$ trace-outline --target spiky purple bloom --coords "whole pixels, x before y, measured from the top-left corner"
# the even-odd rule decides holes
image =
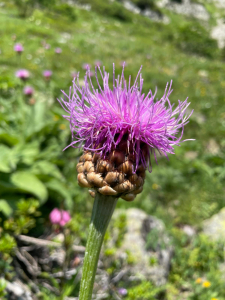
[[[153,153],[156,161],[156,150],[167,157],[167,153],[174,154],[174,146],[179,145],[184,131],[184,127],[192,113],[192,111],[188,117],[185,113],[189,104],[186,99],[183,103],[178,99],[178,106],[173,109],[174,105],[170,103],[169,97],[172,92],[172,80],[169,86],[167,83],[164,94],[161,99],[155,100],[156,91],[153,96],[151,89],[146,96],[143,92],[142,94],[143,81],[140,68],[133,85],[131,87],[131,75],[127,84],[124,75],[124,65],[121,77],[115,78],[115,67],[113,67],[113,89],[109,88],[109,74],[105,72],[103,67],[103,74],[100,68],[98,68],[103,81],[103,87],[100,86],[97,75],[97,67],[95,72],[98,89],[94,89],[90,76],[90,69],[86,74],[84,87],[79,87],[79,77],[75,78],[73,82],[73,93],[70,88],[69,96],[64,91],[63,93],[68,100],[64,99],[59,100],[62,106],[69,115],[64,116],[70,123],[73,142],[68,146],[79,147],[83,147],[84,150],[97,151],[104,157],[114,149],[115,149],[120,142],[125,139],[127,143],[127,148],[129,152],[136,155],[136,168],[140,160],[144,167],[151,171],[151,163],[148,167],[148,161],[151,162],[150,157]],[[145,160],[143,150],[147,144],[149,160]],[[180,130],[180,136],[177,136]]]
[[[14,45],[14,51],[20,54],[24,51],[24,49],[22,45],[23,44],[18,43]]]
[[[43,75],[46,79],[50,79],[50,78],[52,75],[52,71],[50,70],[45,70],[44,72],[43,70]]]
[[[30,76],[30,74],[28,70],[24,69],[21,69],[19,70],[15,73],[16,77],[21,79],[24,80],[28,79]]]
[[[62,53],[62,49],[58,47],[56,48],[55,49],[55,53],[58,54]]]
[[[34,89],[30,86],[25,86],[23,90],[24,95],[28,96],[32,96],[34,92]]]

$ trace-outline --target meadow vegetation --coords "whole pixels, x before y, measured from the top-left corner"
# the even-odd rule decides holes
[[[225,49],[218,49],[216,41],[210,38],[209,25],[215,23],[215,13],[225,16],[209,0],[205,5],[210,15],[209,24],[176,14],[164,8],[160,9],[160,13],[167,15],[171,22],[167,24],[154,22],[147,18],[126,10],[120,1],[89,0],[81,1],[78,6],[57,0],[45,1],[1,1],[0,20],[0,157],[0,274],[4,274],[0,281],[0,298],[5,296],[5,280],[10,280],[16,275],[12,263],[17,247],[17,237],[20,233],[36,237],[46,234],[46,226],[50,231],[49,213],[54,207],[69,210],[72,216],[72,220],[67,229],[71,237],[79,241],[79,245],[85,245],[93,200],[89,196],[88,192],[78,186],[76,179],[76,165],[80,152],[72,147],[62,151],[71,141],[69,124],[61,117],[64,113],[56,99],[62,97],[61,89],[68,93],[75,73],[79,71],[81,85],[85,71],[81,65],[89,63],[93,72],[95,63],[100,60],[111,75],[114,62],[117,74],[121,72],[121,62],[126,61],[125,76],[132,75],[133,81],[141,65],[144,82],[143,89],[145,93],[157,87],[157,98],[162,97],[167,82],[173,81],[173,92],[170,98],[172,103],[189,98],[194,112],[184,133],[184,139],[195,139],[195,141],[184,142],[167,161],[165,157],[158,157],[158,167],[152,158],[152,173],[148,173],[144,190],[135,201],[130,203],[121,200],[117,203],[119,208],[137,207],[163,220],[174,244],[174,253],[168,283],[162,287],[156,287],[152,282],[142,281],[130,286],[125,282],[120,282],[120,287],[127,288],[128,294],[123,296],[125,300],[178,299],[201,300],[212,299],[225,300],[224,281],[219,266],[224,260],[224,252],[223,243],[211,241],[201,233],[202,222],[216,213],[225,205],[224,187],[225,179],[225,58]],[[51,283],[57,289],[62,289],[65,296],[78,296],[78,286],[72,288],[74,277],[63,285],[55,281]],[[25,82],[16,77],[15,72],[19,69],[28,69],[31,75],[29,79]],[[136,5],[159,10],[154,1],[133,0]],[[184,224],[192,225],[198,233],[193,237],[188,237],[181,229]],[[39,299],[59,299],[55,294],[42,287]],[[32,97],[25,96],[23,90],[25,85],[30,85],[35,89]],[[15,43],[21,43],[24,47],[24,52],[19,56],[13,49]],[[43,75],[44,70],[52,70],[51,80],[47,80]],[[53,50],[59,46],[63,53],[58,54]],[[91,5],[90,11],[82,8],[84,4]],[[113,254],[109,251],[105,251],[106,259]],[[71,239],[66,246],[70,247]]]

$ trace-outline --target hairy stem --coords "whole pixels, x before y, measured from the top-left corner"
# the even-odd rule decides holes
[[[81,282],[79,296],[79,300],[92,300],[92,293],[95,276],[100,252],[105,233],[114,210],[117,202],[117,198],[110,196],[105,196],[100,194],[96,192],[96,194],[93,208],[91,222],[89,227],[89,231],[84,260]]]

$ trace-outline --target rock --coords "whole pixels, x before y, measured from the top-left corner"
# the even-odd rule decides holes
[[[225,1],[223,0],[215,0],[211,1],[214,2],[215,6],[217,6],[219,8],[225,8]]]
[[[140,8],[139,8],[131,2],[129,1],[124,1],[123,4],[126,9],[136,14],[140,14],[141,10]]]
[[[166,16],[162,14],[160,14],[154,11],[149,9],[144,9],[146,10],[143,10],[142,14],[147,17],[154,21],[159,22],[161,22],[165,24],[169,24],[170,22],[170,21],[169,17]]]
[[[216,141],[212,138],[208,141],[208,142],[206,147],[208,152],[213,155],[217,155],[220,151],[220,148]]]
[[[168,0],[162,0],[158,2],[156,2],[156,3],[158,7],[164,7],[175,12],[179,14],[181,14],[196,18],[201,20],[208,21],[210,17],[209,13],[207,11],[203,5],[195,3],[193,3],[189,0],[183,0],[182,3],[178,3],[172,2]]]
[[[109,275],[106,271],[98,269],[96,274],[94,286],[93,291],[93,295],[92,299],[108,299],[109,295],[109,286],[110,282]]]
[[[62,248],[56,248],[58,249],[54,249],[50,255],[49,260],[49,261],[53,263],[53,266],[58,267],[62,267],[64,263],[65,259],[65,254],[66,256],[65,250]]]
[[[225,208],[223,208],[218,213],[214,215],[209,219],[205,220],[203,224],[203,232],[213,240],[216,241],[225,241]]]
[[[184,156],[186,156],[184,157],[190,160],[193,160],[197,158],[198,154],[198,152],[196,151],[187,151]]]
[[[126,230],[121,245],[117,250],[116,254],[116,258],[125,262],[129,256],[133,258],[134,264],[124,263],[126,266],[126,270],[120,270],[124,271],[124,275],[129,273],[128,280],[144,278],[152,281],[157,285],[162,285],[166,283],[173,251],[170,239],[166,232],[164,223],[155,217],[147,215],[143,210],[132,208],[124,211],[118,209],[114,215],[114,220],[119,217],[121,213],[126,215]],[[111,247],[116,247],[112,244],[117,240],[118,230],[115,226],[112,226],[112,239],[110,239]]]
[[[217,22],[217,26],[213,27],[211,31],[211,34],[210,34],[212,38],[217,40],[218,45],[219,49],[220,47],[221,49],[225,47],[225,23],[223,19],[218,19]]]
[[[14,300],[33,300],[31,292],[26,285],[24,285],[21,281],[17,280],[11,283],[7,281],[6,291],[7,293],[7,299]]]
[[[190,237],[193,237],[196,233],[195,229],[189,225],[184,225],[182,228],[183,232]]]
[[[205,220],[203,224],[203,232],[208,236],[214,240],[216,241],[223,240],[225,241],[225,208],[224,208],[220,210],[220,212],[214,215],[209,219]]]
[[[136,14],[141,14],[147,17],[156,22],[161,22],[165,24],[169,24],[170,20],[169,18],[161,13],[151,10],[148,8],[143,10],[141,9],[133,3],[130,1],[126,0],[122,2],[125,8],[130,11]]]

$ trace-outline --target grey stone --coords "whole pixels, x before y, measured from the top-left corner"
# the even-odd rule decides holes
[[[225,208],[223,208],[218,213],[214,215],[209,219],[205,220],[203,224],[203,232],[213,240],[216,241],[225,241]]]
[[[8,299],[19,300],[33,300],[31,292],[26,285],[24,285],[21,281],[17,280],[13,282],[7,282],[6,290]]]
[[[209,13],[207,11],[203,5],[195,3],[193,3],[189,0],[183,0],[182,3],[175,3],[168,0],[162,0],[155,3],[159,6],[157,7],[164,7],[177,13],[193,17],[201,20],[208,21],[210,17]]]
[[[129,253],[134,259],[134,264],[130,265],[126,264],[126,274],[129,274],[128,279],[129,280],[145,278],[147,280],[152,280],[157,285],[161,285],[166,283],[173,251],[170,239],[166,232],[164,223],[155,217],[147,215],[143,210],[132,208],[124,211],[120,210],[115,211],[114,219],[118,217],[122,213],[126,215],[127,223],[126,229],[121,246],[117,249],[116,256],[119,260],[125,261]],[[113,247],[113,240],[115,243],[118,229],[112,226],[112,238],[110,241],[111,245],[109,246]],[[151,241],[148,241],[149,237]]]
[[[141,9],[139,8],[131,2],[129,1],[124,1],[123,3],[125,8],[130,11],[136,14],[139,14],[141,11]]]
[[[218,19],[217,22],[217,26],[213,27],[210,34],[212,38],[217,40],[218,46],[220,48],[221,48],[225,47],[225,23],[223,19]],[[225,1],[224,2],[225,4]]]
[[[184,225],[182,229],[186,235],[187,234],[190,238],[191,237],[195,236],[196,232],[194,228],[189,225]]]

